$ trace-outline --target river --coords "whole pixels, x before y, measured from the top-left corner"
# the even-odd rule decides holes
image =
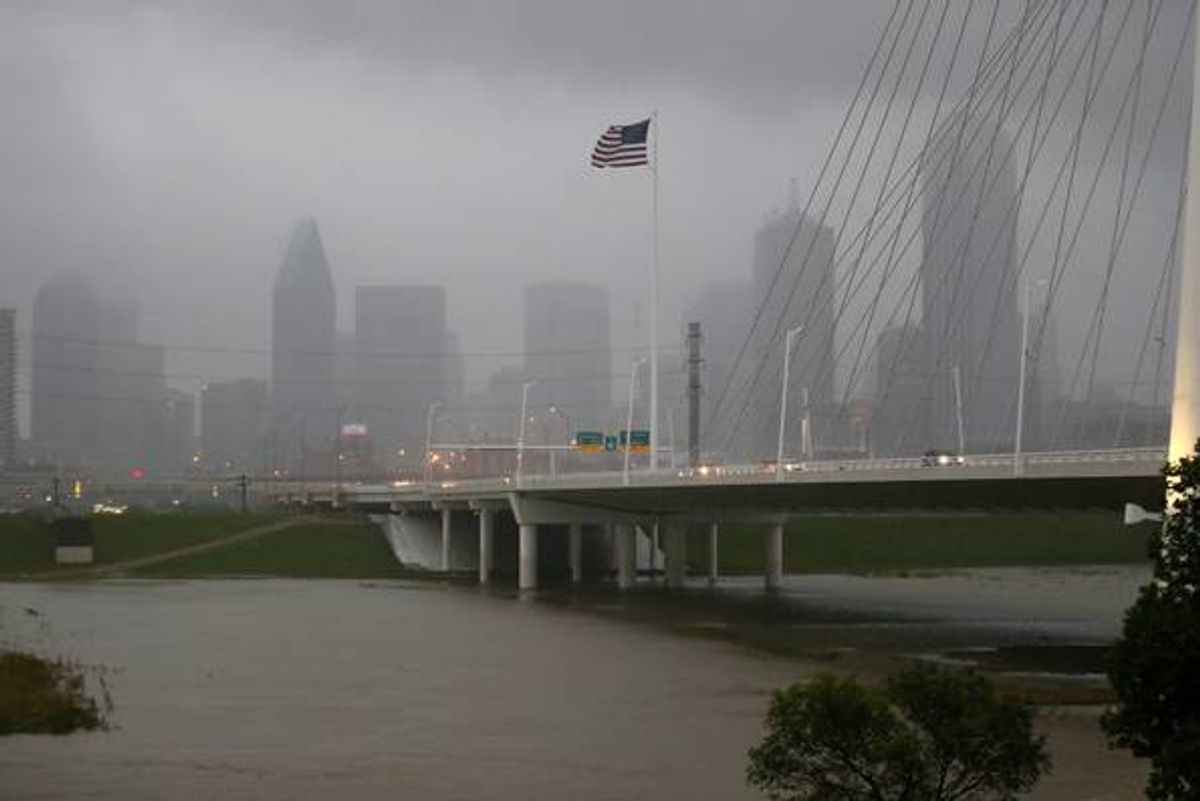
[[[534,799],[759,798],[742,781],[746,750],[758,737],[770,690],[809,674],[810,664],[704,637],[673,636],[655,625],[630,625],[611,610],[696,608],[706,627],[730,625],[722,609],[753,609],[759,595],[750,582],[730,582],[721,593],[587,593],[567,603],[550,592],[542,602],[517,601],[507,593],[421,582],[210,580],[173,582],[127,581],[0,585],[0,638],[105,667],[115,706],[113,731],[64,737],[20,736],[0,740],[0,795],[6,798],[323,798]],[[965,571],[917,578],[791,577],[781,606],[793,629],[810,626],[830,648],[862,636],[862,630],[892,632],[912,650],[938,625],[977,635],[951,638],[954,645],[993,645],[1005,627],[1056,642],[1110,638],[1144,571],[1105,567],[1092,571]],[[1108,789],[1139,778],[1126,763],[1104,754],[1092,721],[1077,722],[1069,715],[1050,724],[1075,763],[1094,750],[1112,776],[1071,765],[1050,798],[1095,797],[1070,775],[1088,775]]]

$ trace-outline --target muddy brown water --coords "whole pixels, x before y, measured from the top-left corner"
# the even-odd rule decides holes
[[[415,582],[293,581],[289,580],[107,581],[53,584],[0,584],[0,639],[105,666],[115,705],[113,732],[55,737],[16,736],[0,740],[0,769],[5,797],[128,799],[189,798],[467,798],[728,799],[759,797],[742,782],[746,749],[757,739],[770,691],[810,673],[824,651],[891,649],[905,653],[1099,646],[1110,640],[1145,571],[1129,567],[1066,571],[966,571],[914,577],[791,577],[783,594],[765,598],[753,580],[726,581],[716,594],[699,585],[682,593],[547,590],[540,601],[516,601],[509,592]],[[1046,722],[1074,764],[1060,767],[1053,798],[1101,797],[1081,783],[1095,778],[1089,759],[1135,783],[1136,771],[1105,753],[1091,721],[1072,715]],[[753,641],[783,634],[801,644],[775,651]],[[1046,670],[1046,663],[1023,652],[1021,669]],[[728,631],[745,629],[753,636],[728,638]]]

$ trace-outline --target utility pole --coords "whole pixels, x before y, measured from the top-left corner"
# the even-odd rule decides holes
[[[701,322],[688,322],[687,327],[687,360],[688,382],[687,387],[688,409],[688,465],[695,468],[700,462],[700,400],[702,388],[700,370],[702,362],[700,353],[701,339]]]
[[[240,499],[241,507],[241,513],[244,515],[248,513],[248,490],[249,480],[247,475],[244,472],[239,478]]]

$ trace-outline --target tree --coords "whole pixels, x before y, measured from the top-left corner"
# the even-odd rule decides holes
[[[1050,765],[1044,737],[1033,735],[1033,709],[1028,705],[1001,697],[986,678],[974,672],[931,665],[917,665],[890,678],[882,691],[866,688],[853,679],[823,674],[775,693],[767,717],[765,738],[749,751],[748,781],[778,801],[949,801],[992,798],[1009,799],[1030,788]]]
[[[1140,589],[1138,598],[1125,615],[1123,630],[1108,658],[1108,676],[1118,703],[1103,716],[1101,724],[1113,746],[1131,749],[1134,755],[1152,760],[1146,795],[1153,800],[1196,798],[1200,791],[1200,583],[1200,441],[1194,453],[1164,467],[1168,504],[1164,524],[1151,535],[1149,547],[1154,564],[1153,581]]]

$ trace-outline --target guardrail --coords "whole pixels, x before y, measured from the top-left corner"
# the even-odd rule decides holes
[[[941,463],[922,457],[875,459],[789,461],[782,465],[783,477],[778,477],[776,463],[706,465],[692,468],[633,471],[626,478],[621,471],[522,475],[519,480],[512,476],[440,481],[427,484],[419,482],[396,482],[390,485],[346,486],[345,495],[360,500],[417,500],[441,497],[463,497],[497,495],[517,490],[540,489],[614,489],[624,487],[664,487],[715,484],[804,483],[829,481],[832,474],[887,474],[911,471],[922,478],[957,477],[983,479],[1015,474],[1017,466],[1013,453],[968,455]],[[1034,477],[1054,474],[1064,466],[1079,465],[1085,474],[1111,465],[1141,466],[1140,473],[1151,473],[1166,462],[1166,448],[1132,448],[1092,451],[1033,452],[1020,456],[1020,466],[1024,475]]]

